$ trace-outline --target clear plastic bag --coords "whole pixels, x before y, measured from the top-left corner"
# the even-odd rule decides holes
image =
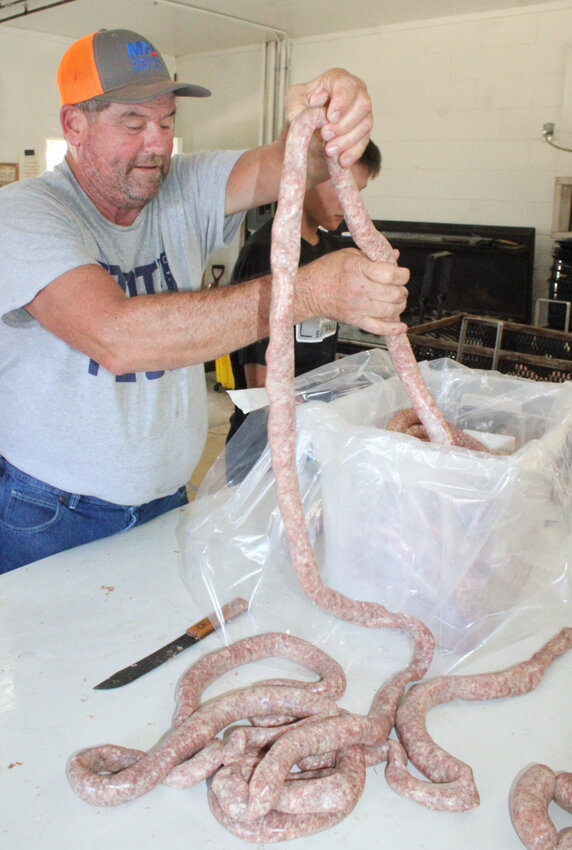
[[[514,441],[511,454],[490,454],[428,443],[384,429],[391,415],[410,405],[386,352],[375,349],[342,359],[297,379],[297,469],[308,527],[324,581],[352,598],[377,601],[389,609],[417,616],[433,631],[445,669],[492,642],[493,635],[509,641],[534,628],[535,615],[550,616],[569,599],[567,546],[571,524],[572,385],[534,382],[487,371],[469,369],[447,358],[420,364],[423,376],[446,418],[460,427]],[[207,474],[181,531],[183,578],[200,607],[218,607],[235,595],[249,600],[249,614],[224,639],[273,630],[292,632],[316,643],[335,643],[337,658],[356,627],[336,621],[306,598],[293,570],[276,501],[269,449],[266,443],[266,409],[251,414]],[[394,639],[389,633],[381,641],[384,645]]]

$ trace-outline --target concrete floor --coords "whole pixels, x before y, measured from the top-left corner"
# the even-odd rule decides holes
[[[229,419],[234,407],[226,390],[222,387],[218,392],[214,388],[217,383],[215,370],[206,373],[209,422],[206,445],[202,456],[187,486],[189,502],[194,499],[198,488],[206,473],[223,449],[229,428]]]

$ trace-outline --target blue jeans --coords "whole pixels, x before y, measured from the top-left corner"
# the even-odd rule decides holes
[[[61,551],[132,528],[187,503],[186,487],[182,485],[174,494],[137,506],[119,505],[95,498],[69,493],[53,487],[21,471],[0,456],[0,574]]]

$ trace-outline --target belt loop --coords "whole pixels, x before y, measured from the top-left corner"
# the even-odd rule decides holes
[[[67,501],[67,505],[70,510],[75,510],[78,506],[81,499],[81,496],[77,494],[69,494]]]

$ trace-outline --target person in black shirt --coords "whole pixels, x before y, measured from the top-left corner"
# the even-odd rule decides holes
[[[332,183],[329,181],[307,189],[304,199],[301,222],[300,267],[327,253],[341,249],[340,241],[334,234],[344,220],[343,212]],[[337,322],[324,318],[315,318],[295,326],[295,377],[334,360],[336,355],[337,333]],[[272,218],[251,235],[243,245],[232,273],[231,284],[251,279],[270,272],[270,258]],[[269,338],[266,338],[230,354],[235,390],[264,386],[266,377],[265,356]],[[351,168],[358,190],[362,190],[381,171],[381,154],[376,144],[370,140],[360,159]],[[248,415],[236,407],[230,418],[230,429],[226,439],[227,444]]]

